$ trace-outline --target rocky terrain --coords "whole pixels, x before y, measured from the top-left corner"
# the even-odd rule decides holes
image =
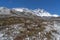
[[[42,16],[38,16],[32,12],[31,12],[31,10],[28,11],[27,10],[24,10],[24,11],[21,8],[20,11],[19,10],[17,11],[16,10],[12,9],[11,10],[9,9],[7,10],[7,8],[4,8],[4,7],[0,8],[0,10],[1,12],[0,12],[0,40],[60,40],[60,17],[57,16],[57,15],[56,16],[51,16],[50,14],[47,18],[46,16],[42,17]],[[40,12],[42,12],[40,9]],[[37,10],[34,11],[36,13],[35,11]],[[43,13],[45,13],[43,12]],[[23,12],[22,11],[23,11]],[[8,14],[7,14],[8,13]],[[33,14],[32,13],[33,13]]]

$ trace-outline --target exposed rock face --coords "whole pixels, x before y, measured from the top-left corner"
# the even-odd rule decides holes
[[[45,20],[40,18],[34,18],[34,19],[33,18],[28,18],[28,17],[10,17],[9,18],[7,17],[4,19],[4,18],[2,18],[0,19],[0,38],[1,40],[55,40],[56,39],[57,40],[57,37],[59,38],[59,35],[60,33],[59,33],[60,31],[58,30],[59,29],[59,24],[58,21],[57,21],[56,20],[54,21],[54,20],[49,20],[49,21],[48,20]],[[58,23],[58,24],[57,24]],[[57,36],[57,37],[56,36]]]

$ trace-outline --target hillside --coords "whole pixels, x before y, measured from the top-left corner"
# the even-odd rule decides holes
[[[38,13],[37,10],[36,10],[32,12],[32,10],[24,9],[24,8],[18,10],[15,10],[15,8],[13,9],[4,8],[4,7],[0,8],[0,10],[1,12],[0,12],[0,40],[59,40],[60,37],[60,30],[59,29],[60,29],[59,25],[60,26],[60,17],[58,15],[53,16],[49,14],[49,15],[48,15],[48,11],[47,14],[48,16],[45,15],[45,16],[43,14],[45,14],[46,12],[43,11],[42,10],[39,10],[39,13],[42,14],[42,16],[41,15],[40,16],[37,14]],[[34,13],[36,13],[34,14]],[[8,9],[8,10],[7,9]],[[2,11],[1,10],[2,10]],[[8,14],[7,14],[8,13]],[[43,13],[43,14],[42,13]]]

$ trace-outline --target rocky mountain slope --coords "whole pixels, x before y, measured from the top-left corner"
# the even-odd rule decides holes
[[[1,7],[0,10],[0,40],[60,40],[59,37],[60,39],[60,17],[58,15],[54,14],[52,15],[49,13],[40,9],[36,10],[38,9],[32,10],[30,10],[26,8],[16,8],[10,9],[3,7]]]

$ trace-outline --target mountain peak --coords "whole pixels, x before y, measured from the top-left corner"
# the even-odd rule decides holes
[[[36,9],[32,10],[33,9],[23,8],[12,8],[15,10],[21,12],[26,11],[24,12],[29,12],[37,15],[38,16],[42,16],[40,17],[46,16],[47,17],[49,16],[52,17],[50,16],[54,17],[58,17],[60,15],[52,14],[48,12],[43,9],[38,9],[40,8]]]
[[[27,13],[28,12],[36,15],[39,16],[44,17],[42,16],[51,17],[56,17],[60,16],[56,14],[52,14],[48,12],[43,9],[38,9],[40,8],[36,9],[32,10],[33,9],[23,8],[12,8],[12,10],[14,10],[18,12],[18,11],[21,12],[26,12]],[[11,10],[5,7],[0,7],[0,14],[11,14],[10,11]]]
[[[0,14],[5,14],[3,15],[7,14],[6,15],[10,14],[10,9],[9,9],[5,7],[0,7]]]
[[[35,14],[37,14],[39,16],[44,17],[42,16],[51,17],[56,17],[60,16],[56,14],[52,14],[48,12],[43,9],[37,9],[33,10]]]

